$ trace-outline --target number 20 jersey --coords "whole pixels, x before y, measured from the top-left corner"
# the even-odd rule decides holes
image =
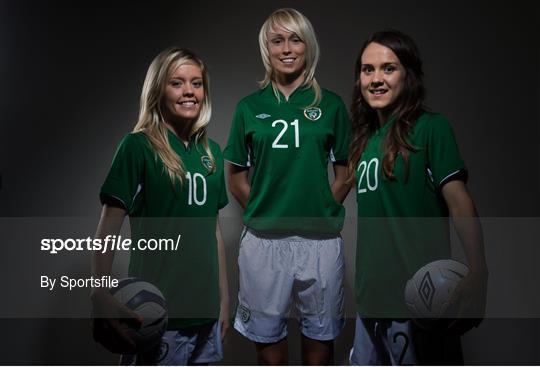
[[[299,88],[290,95],[288,100],[280,93],[279,101],[270,85],[240,100],[236,108],[228,142],[224,152],[224,158],[235,165],[249,167],[253,170],[251,180],[251,192],[243,218],[245,226],[260,231],[285,233],[328,234],[338,233],[342,228],[345,209],[332,195],[328,179],[328,161],[343,161],[347,159],[351,125],[346,109],[340,97],[332,92],[323,89],[321,102],[317,106],[309,107],[314,99],[314,91],[310,88]]]
[[[394,121],[393,117],[370,137],[359,161],[356,172],[356,186],[358,209],[355,291],[359,316],[379,318],[405,318],[410,317],[404,302],[404,291],[407,280],[421,267],[431,261],[450,258],[450,243],[448,223],[448,210],[441,191],[446,183],[454,179],[466,180],[466,170],[455,139],[451,125],[445,117],[439,114],[425,112],[414,123],[407,140],[415,149],[409,152],[409,166],[407,171],[402,155],[397,156],[393,169],[394,179],[389,179],[383,174],[384,142]],[[427,282],[422,282],[421,292],[427,304],[431,302],[432,286]]]

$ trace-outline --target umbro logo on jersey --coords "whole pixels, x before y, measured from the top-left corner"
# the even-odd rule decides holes
[[[269,117],[271,117],[271,115],[264,113],[254,116],[260,119],[265,119]]]
[[[316,107],[310,107],[304,109],[304,116],[308,119],[314,121],[318,120],[322,115],[322,112],[320,108]]]

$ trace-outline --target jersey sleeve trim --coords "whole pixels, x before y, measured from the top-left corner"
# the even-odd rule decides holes
[[[347,166],[348,162],[347,158],[342,160],[337,160],[332,162],[332,163],[335,167],[336,165],[339,166]]]
[[[143,186],[142,183],[139,183],[136,190],[135,194],[133,196],[130,201],[131,205],[129,207],[126,199],[115,193],[111,192],[107,192],[107,190],[101,192],[100,195],[100,199],[102,204],[105,204],[106,202],[105,196],[109,197],[116,200],[122,204],[129,215],[132,212],[133,206],[138,196],[142,191]]]
[[[237,166],[245,168],[249,168],[251,166],[249,162],[246,162],[245,166],[244,164],[242,164],[238,163],[229,159],[224,158],[224,160],[236,166]]]
[[[226,201],[227,202],[222,202],[218,204],[218,211],[222,209],[228,205],[229,203],[228,197]]]
[[[102,205],[108,204],[106,205],[116,207],[123,209],[124,209],[127,213],[128,209],[124,200],[117,196],[101,192],[99,196],[100,196],[100,201]]]
[[[440,186],[441,188],[447,183],[451,181],[458,180],[460,180],[466,183],[468,178],[468,174],[467,170],[463,168],[453,172],[444,177],[439,184],[439,188]]]
[[[346,165],[348,160],[348,157],[343,157],[336,158],[333,151],[333,149],[332,147],[329,154],[329,158],[331,162],[335,165],[335,164],[342,165]]]

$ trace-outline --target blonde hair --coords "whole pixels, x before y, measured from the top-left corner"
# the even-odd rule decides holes
[[[182,184],[185,178],[186,171],[180,157],[172,148],[168,139],[168,128],[164,121],[163,105],[165,90],[168,80],[173,72],[182,65],[190,63],[200,67],[203,79],[204,97],[197,120],[192,124],[189,139],[194,135],[196,143],[201,142],[205,152],[210,158],[212,162],[212,168],[209,173],[215,172],[215,161],[208,144],[206,129],[211,117],[211,108],[208,73],[204,64],[194,53],[188,50],[176,47],[172,47],[165,50],[155,57],[148,69],[141,94],[139,118],[133,130],[134,133],[141,132],[145,134],[156,154],[162,161],[173,185],[177,179]]]
[[[275,11],[268,17],[262,26],[259,33],[259,44],[262,60],[266,71],[264,79],[258,83],[262,89],[271,83],[274,93],[279,100],[279,94],[274,82],[274,71],[271,64],[268,48],[268,35],[270,31],[278,28],[282,28],[289,32],[295,33],[306,44],[306,52],[304,73],[305,79],[300,87],[308,87],[314,89],[315,97],[310,106],[317,106],[321,100],[321,89],[314,75],[315,71],[320,55],[319,47],[315,32],[309,20],[303,14],[296,10],[291,8],[283,8]]]

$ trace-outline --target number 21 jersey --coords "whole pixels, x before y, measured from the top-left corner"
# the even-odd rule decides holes
[[[288,100],[280,93],[279,101],[270,84],[266,87],[246,97],[239,102],[236,109],[227,146],[224,151],[224,158],[235,165],[249,167],[253,170],[251,180],[251,192],[243,218],[245,226],[259,231],[292,233],[338,233],[342,228],[345,208],[333,199],[328,179],[328,161],[347,161],[351,124],[345,107],[340,97],[333,93],[323,89],[321,102],[316,106],[309,107],[314,99],[314,91],[310,88],[299,88],[290,95]]]

